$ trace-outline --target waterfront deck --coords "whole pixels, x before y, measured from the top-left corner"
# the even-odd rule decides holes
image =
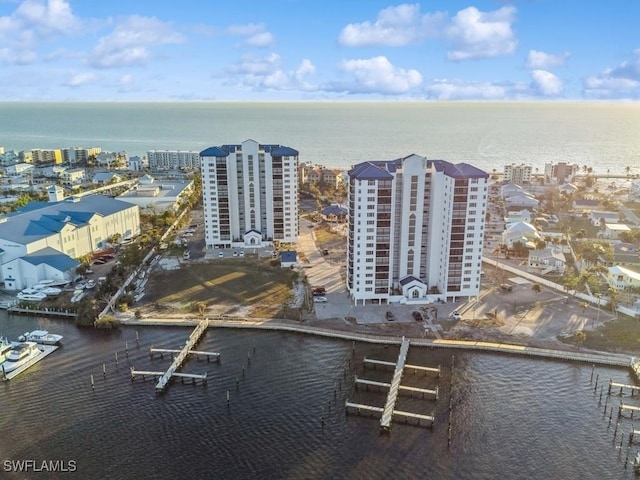
[[[194,350],[188,350],[187,355],[195,355],[198,357],[202,356],[206,357],[208,362],[212,358],[219,362],[220,358],[220,353],[216,352],[210,352]],[[165,353],[169,353],[173,359],[173,354],[178,354],[183,350],[179,349],[170,349],[158,348],[150,347],[150,357],[153,358],[155,354],[160,354],[161,359]]]

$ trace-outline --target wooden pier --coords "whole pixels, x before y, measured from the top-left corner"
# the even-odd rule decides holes
[[[425,373],[425,375],[428,373],[437,373],[439,378],[441,370],[440,366],[436,367],[429,367],[414,365],[407,364],[403,367],[406,369],[410,369],[414,371],[414,373],[421,371]],[[385,361],[367,358],[365,357],[363,361],[365,366],[370,365],[376,366],[379,365],[387,367],[396,367],[396,363],[388,361]]]
[[[393,410],[393,417],[400,417],[404,419],[406,424],[415,419],[415,425],[419,426],[432,427],[434,420],[434,415],[423,415],[397,410]],[[348,413],[350,412],[359,415],[364,412],[373,415],[382,415],[385,410],[381,407],[371,406],[369,405],[346,402],[345,407]]]
[[[624,403],[620,403],[619,407],[618,416],[619,417],[623,416],[624,411],[630,411],[631,413],[631,417],[629,418],[633,419],[634,417],[634,412],[640,412],[640,407],[629,405],[625,405]]]
[[[381,407],[360,404],[347,401],[345,405],[346,412],[359,414],[363,412],[380,415],[380,433],[389,433],[393,418],[403,418],[406,424],[415,419],[417,425],[421,425],[421,421],[432,427],[434,419],[434,415],[423,415],[394,409],[399,393],[407,393],[413,396],[417,394],[424,398],[428,396],[436,401],[439,395],[438,388],[430,389],[401,385],[402,376],[405,370],[410,367],[414,372],[435,373],[440,377],[440,367],[427,367],[406,364],[406,360],[410,343],[409,339],[402,337],[397,363],[392,362],[365,358],[364,365],[376,366],[393,367],[394,373],[390,383],[369,380],[355,377],[355,386],[364,385],[367,389],[372,388],[388,390],[385,406]]]
[[[409,347],[409,340],[403,337],[398,358],[385,405],[380,422],[380,428],[382,432],[389,432],[391,427],[391,423],[400,384],[404,368]]]
[[[412,397],[414,393],[420,394],[423,398],[427,395],[431,396],[433,399],[438,400],[438,386],[434,389],[427,389],[421,388],[402,385],[398,386],[399,393],[402,392],[409,392]],[[365,387],[374,387],[383,389],[387,389],[391,388],[391,384],[389,383],[374,381],[360,378],[356,376],[355,381],[356,389],[358,385],[365,385]]]
[[[178,372],[173,372],[172,377],[182,378],[181,379],[184,384],[184,379],[191,379],[193,384],[195,384],[197,380],[201,381],[203,385],[207,385],[207,373],[201,374],[189,374]],[[130,374],[132,382],[133,382],[136,376],[141,376],[144,382],[146,376],[154,377],[154,380],[164,375],[166,372],[151,371],[147,371],[135,370],[134,368],[130,368]]]
[[[206,318],[205,320],[200,321],[189,337],[184,346],[181,350],[159,349],[155,349],[156,353],[171,353],[173,360],[170,366],[165,372],[141,371],[131,368],[131,380],[133,381],[136,375],[144,377],[148,375],[158,379],[156,385],[156,393],[160,393],[165,391],[170,381],[174,377],[182,378],[183,383],[185,378],[192,379],[194,384],[199,379],[205,386],[207,382],[207,374],[188,374],[177,372],[189,355],[196,352],[194,348],[208,327],[209,322]],[[214,356],[219,359],[219,355],[212,352],[197,352],[201,354],[207,354],[207,358]],[[150,355],[153,356],[154,349],[150,349]],[[175,357],[172,356],[176,353]]]
[[[625,389],[630,390],[632,396],[634,396],[634,392],[640,392],[640,387],[638,386],[614,382],[610,378],[608,390],[608,395],[612,395],[612,388],[619,388],[619,395],[623,395]]]
[[[640,435],[640,430],[632,429],[632,430],[629,435],[629,444],[635,443],[633,442],[636,440],[636,435]]]
[[[208,362],[213,357],[218,363],[220,360],[220,353],[214,352],[210,352],[193,350],[189,350],[186,355],[196,355],[199,359],[200,355],[206,357]],[[162,359],[164,353],[169,353],[173,359],[173,354],[178,354],[183,350],[173,349],[168,349],[150,347],[150,356],[153,360],[154,354],[159,354]]]

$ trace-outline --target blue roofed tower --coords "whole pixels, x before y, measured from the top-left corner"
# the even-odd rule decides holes
[[[203,202],[205,222],[205,237],[207,248],[250,247],[264,247],[273,245],[273,241],[288,242],[297,242],[298,232],[298,151],[282,145],[264,145],[252,140],[247,140],[241,144],[209,147],[200,153],[203,184]]]

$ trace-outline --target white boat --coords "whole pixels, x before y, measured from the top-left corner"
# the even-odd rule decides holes
[[[62,293],[62,289],[55,287],[47,287],[41,290],[41,292],[45,294],[47,296],[56,296],[61,294]]]
[[[35,330],[30,332],[26,332],[17,339],[21,342],[35,342],[40,344],[49,345],[56,345],[61,341],[63,337],[57,334],[52,334],[45,330]]]
[[[634,471],[636,474],[640,473],[640,452],[639,450],[636,454],[636,455],[632,464]]]
[[[5,338],[4,337],[0,337],[0,364],[4,363],[4,362],[8,357],[11,350],[11,348],[12,344]]]
[[[7,374],[28,363],[39,355],[41,351],[35,342],[18,342],[12,344],[11,350],[6,360],[2,365],[2,369],[6,375]]]
[[[27,293],[23,291],[21,291],[17,296],[18,300],[33,301],[40,301],[44,300],[47,296],[45,293],[37,291],[34,293]]]
[[[93,289],[95,286],[96,285],[94,280],[88,280],[85,285],[85,289]]]

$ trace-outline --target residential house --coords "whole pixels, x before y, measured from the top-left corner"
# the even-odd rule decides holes
[[[535,248],[535,241],[542,238],[535,226],[526,222],[519,222],[512,224],[507,224],[502,236],[502,244],[511,249],[515,243],[519,242],[531,248]]]
[[[604,229],[598,232],[598,238],[613,239],[615,240],[620,238],[620,234],[624,232],[629,232],[631,231],[630,227],[624,224],[614,223],[606,223]]]
[[[322,208],[321,213],[322,216],[325,221],[334,222],[344,222],[346,219],[348,213],[348,209],[342,206],[335,204],[330,205]]]
[[[609,286],[619,290],[628,290],[634,288],[640,288],[640,273],[627,267],[617,266],[608,267],[607,279]]]
[[[589,212],[588,217],[593,226],[601,226],[605,223],[615,224],[619,222],[619,212],[601,211],[596,210]]]
[[[530,250],[529,253],[527,265],[527,271],[539,275],[546,275],[550,274],[555,275],[560,275],[564,274],[566,266],[566,258],[561,248],[555,246],[551,246],[540,250]]]
[[[93,176],[92,181],[94,184],[104,185],[121,182],[122,178],[119,174],[111,172],[98,172]]]

